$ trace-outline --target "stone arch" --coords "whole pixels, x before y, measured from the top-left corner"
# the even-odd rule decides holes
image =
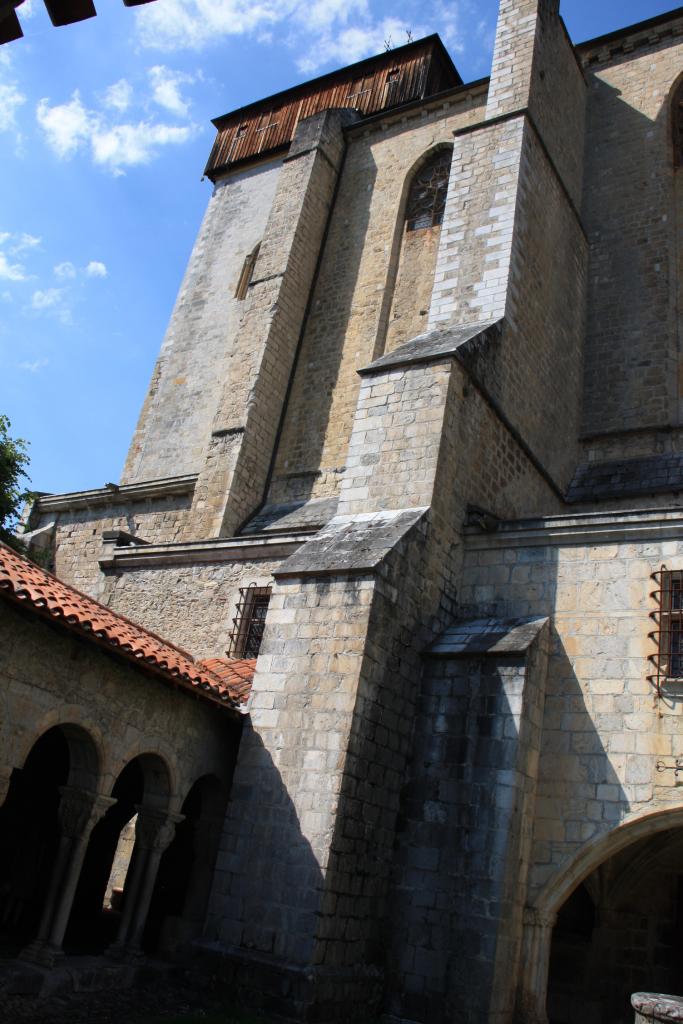
[[[34,731],[21,733],[16,737],[10,763],[19,768],[23,766],[35,745],[49,730],[56,728],[65,730],[65,738],[74,757],[74,769],[69,778],[69,785],[78,786],[96,791],[100,781],[105,773],[107,762],[107,750],[101,730],[90,721],[83,708],[76,705],[64,705],[48,712],[40,719]],[[90,780],[90,785],[85,785],[86,778]]]
[[[45,916],[59,894],[59,884],[65,875],[70,844],[74,834],[86,827],[88,818],[95,806],[100,782],[101,757],[96,743],[89,731],[70,720],[54,724],[41,723],[30,744],[23,742],[17,766],[13,772],[5,803],[0,811],[0,928],[16,938],[20,946],[35,938],[39,926],[46,931],[51,923]]]
[[[588,842],[564,868],[548,880],[532,904],[534,910],[543,915],[555,914],[573,891],[584,879],[608,859],[640,839],[683,826],[683,806],[662,808],[627,818],[612,830]]]
[[[380,316],[377,340],[373,359],[394,347],[390,325],[390,321],[396,293],[405,234],[406,210],[410,191],[417,176],[424,167],[442,153],[448,152],[452,155],[454,146],[452,142],[441,141],[428,148],[414,161],[404,177],[396,209],[396,216],[388,266],[386,283]],[[426,317],[422,317],[425,321],[424,327],[426,330]],[[414,334],[420,333],[418,328]],[[431,288],[428,297],[431,298]],[[433,281],[433,269],[431,276]]]
[[[205,920],[228,796],[228,786],[214,774],[210,773],[197,777],[188,790],[181,806],[182,821],[177,825],[173,840],[162,857],[144,936],[144,948],[150,952],[160,949],[166,952],[177,952],[201,936]]]
[[[672,160],[674,168],[679,170],[683,165],[683,72],[674,81],[670,91],[668,101],[669,133],[670,143],[672,147]]]
[[[134,761],[139,761],[149,788],[150,806],[173,808],[179,804],[182,787],[179,769],[171,747],[155,738],[154,742],[146,741],[144,737],[132,746],[126,749],[124,753],[117,757],[116,762],[112,769],[112,788],[126,767]]]
[[[65,939],[68,947],[91,953],[102,953],[115,941],[120,928],[123,910],[120,901],[112,900],[112,875],[118,872],[116,883],[126,894],[130,868],[137,858],[140,862],[141,830],[145,833],[166,822],[174,796],[172,772],[167,759],[163,754],[141,743],[142,751],[125,758],[109,791],[111,805],[92,830],[74,900],[72,915]],[[127,828],[126,843],[121,843],[122,834]],[[126,863],[117,863],[117,856],[121,859],[122,852]]]
[[[525,910],[522,964],[523,968],[518,991],[518,1009],[521,1019],[537,1022],[547,1021],[546,1002],[548,987],[551,940],[558,912],[576,889],[607,861],[640,841],[683,827],[683,805],[657,809],[627,818],[613,829],[588,842],[548,880]]]

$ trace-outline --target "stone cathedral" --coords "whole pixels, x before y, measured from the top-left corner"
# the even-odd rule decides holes
[[[491,76],[464,84],[437,35],[416,41],[221,116],[205,173],[214,186],[119,482],[79,493],[41,495],[27,516],[25,536],[40,565],[0,547],[0,951],[36,991],[86,956],[127,984],[149,957],[208,968],[244,1003],[294,1021],[442,1024],[621,1024],[632,1020],[631,992],[683,992],[683,8],[579,45],[569,39],[555,0],[501,0]]]

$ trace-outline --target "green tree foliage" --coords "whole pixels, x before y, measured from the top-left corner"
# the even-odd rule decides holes
[[[7,417],[0,414],[0,540],[19,551],[24,551],[25,547],[15,533],[23,504],[31,497],[31,493],[21,482],[29,479],[26,471],[29,461],[26,442],[21,439],[13,439],[9,433],[11,425]]]

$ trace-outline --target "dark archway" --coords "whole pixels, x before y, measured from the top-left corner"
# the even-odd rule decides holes
[[[615,1024],[629,1024],[634,1019],[629,996],[637,990],[683,993],[683,829],[673,829],[640,840],[606,860],[573,891],[559,910],[552,937],[547,1005],[550,1024],[600,1024],[603,1020]]]
[[[44,733],[33,745],[22,768],[13,772],[7,797],[0,811],[0,942],[5,955],[16,955],[36,934],[43,910],[60,841],[59,808],[62,796],[60,787],[67,786],[92,793],[96,791],[98,779],[98,758],[95,745],[89,734],[78,726],[67,724],[53,727]]]
[[[144,950],[151,952],[159,950],[170,953],[182,948],[201,935],[208,903],[228,793],[216,777],[208,775],[196,781],[191,788],[181,808],[182,821],[176,828],[174,839],[164,854],[160,865],[143,941]]]
[[[67,953],[102,953],[115,941],[121,918],[124,899],[106,900],[108,884],[122,831],[135,817],[140,806],[163,810],[168,806],[170,791],[168,771],[163,761],[155,755],[144,754],[135,758],[124,767],[114,784],[111,795],[116,801],[97,824],[91,835],[74,901],[71,917],[64,944]],[[124,864],[123,875],[128,875]]]

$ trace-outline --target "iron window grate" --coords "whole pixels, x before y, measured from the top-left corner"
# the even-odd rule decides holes
[[[267,586],[259,586],[254,583],[239,589],[239,598],[233,623],[228,651],[228,656],[246,658],[257,658],[259,653],[265,626],[265,621],[271,593],[271,588]]]
[[[655,626],[650,635],[656,644],[657,652],[649,657],[654,662],[655,672],[651,677],[659,694],[663,685],[670,681],[683,682],[683,570],[670,570],[663,564],[659,570],[651,576],[658,586],[652,593],[658,607],[650,614]]]

